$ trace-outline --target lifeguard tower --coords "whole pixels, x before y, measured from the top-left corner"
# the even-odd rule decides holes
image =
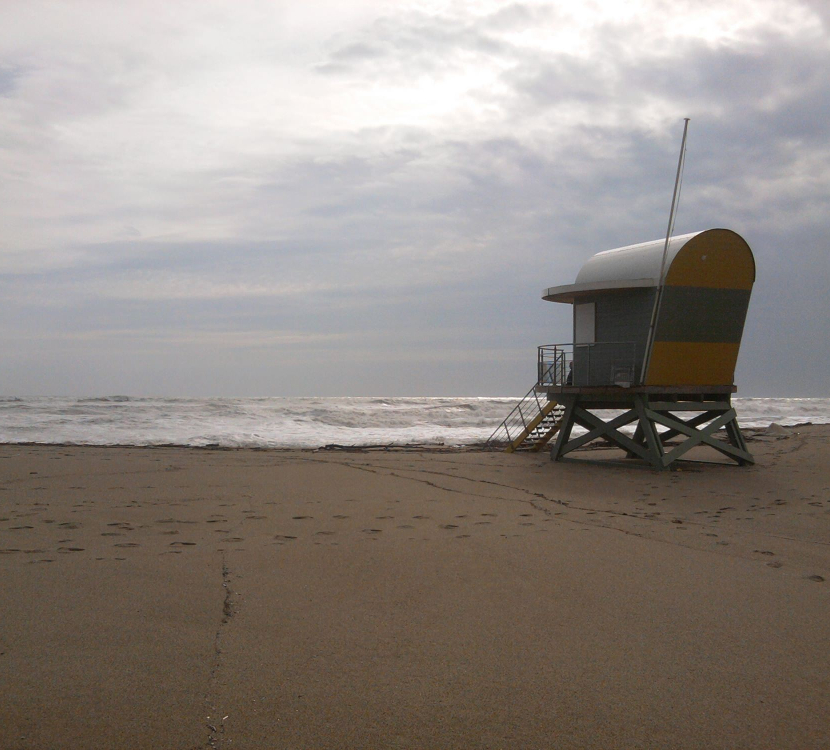
[[[691,234],[600,252],[587,260],[573,284],[545,289],[542,299],[573,305],[573,343],[538,347],[537,382],[489,440],[505,444],[508,450],[539,450],[556,436],[551,455],[554,461],[600,437],[625,450],[627,458],[639,458],[656,468],[666,468],[696,446],[707,445],[741,465],[753,463],[731,403],[735,367],[755,273],[754,257],[745,239],[729,229],[712,229]],[[611,418],[596,414],[597,410],[623,411]],[[573,425],[579,425],[587,432],[572,437]],[[620,429],[634,423],[633,437]],[[725,441],[715,434],[724,428]]]

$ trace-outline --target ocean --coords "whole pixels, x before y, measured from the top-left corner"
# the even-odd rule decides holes
[[[435,445],[462,446],[484,442],[517,402],[517,398],[314,398],[141,398],[113,396],[96,398],[26,398],[0,397],[0,443],[21,443],[148,446],[155,445],[281,448],[314,448],[332,444],[351,446],[380,445]],[[789,426],[805,423],[830,423],[830,398],[733,398],[742,427],[766,427],[773,423]]]

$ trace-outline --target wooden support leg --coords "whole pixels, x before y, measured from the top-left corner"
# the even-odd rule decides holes
[[[736,420],[736,414],[733,408],[725,412],[715,411],[707,412],[708,419],[714,419],[708,425],[699,429],[693,428],[669,415],[647,410],[647,414],[652,420],[687,436],[687,440],[673,449],[663,457],[663,462],[666,467],[696,445],[703,444],[711,447],[741,464],[753,462],[753,457],[745,450],[734,446],[714,437],[714,432]]]
[[[749,451],[742,433],[740,429],[736,418],[727,423],[725,428],[730,444],[746,454],[750,458],[737,458],[739,465],[754,464],[754,459]]]
[[[645,445],[645,439],[643,433],[642,426],[638,423],[633,437],[633,441],[639,445]],[[637,457],[637,455],[629,451],[625,454],[627,459],[632,459]]]
[[[559,401],[566,407],[561,419],[559,432],[555,443],[551,451],[551,460],[556,461],[561,459],[563,446],[569,441],[574,422],[574,409],[577,398],[574,396],[564,396]]]
[[[654,467],[660,469],[664,468],[664,453],[663,444],[654,422],[650,417],[647,406],[648,402],[646,397],[638,395],[635,399],[635,409],[639,418],[639,426],[645,438],[645,442],[648,449],[649,460]]]

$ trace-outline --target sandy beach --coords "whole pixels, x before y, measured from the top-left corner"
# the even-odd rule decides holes
[[[549,461],[548,455],[471,451],[290,451],[0,445],[0,690],[3,696],[1,748],[580,748],[827,748],[830,736],[830,427],[808,426],[756,437],[750,444],[759,462],[751,467],[690,464],[674,472]]]

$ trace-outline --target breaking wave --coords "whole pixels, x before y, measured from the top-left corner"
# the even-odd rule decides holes
[[[484,442],[516,403],[514,398],[262,398],[234,399],[139,398],[117,395],[84,399],[0,397],[0,443],[24,443],[145,446],[160,445],[239,447],[318,447],[329,444],[352,445],[468,445]],[[746,398],[733,400],[743,427],[765,427],[772,424],[830,423],[830,398]]]

